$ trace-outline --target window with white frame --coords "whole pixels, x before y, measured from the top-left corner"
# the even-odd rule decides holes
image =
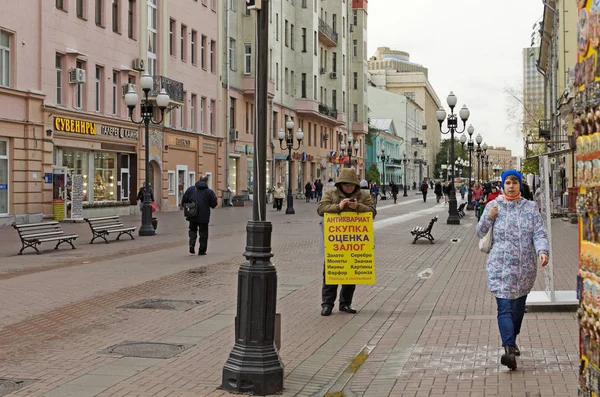
[[[184,100],[182,105],[180,108],[180,127],[181,129],[185,129],[186,128],[185,121],[186,109],[186,105],[185,107],[187,94],[184,90],[184,94],[183,96]]]
[[[174,32],[176,24],[175,20],[171,19],[170,18],[169,29],[169,55],[173,56],[175,55],[174,50],[175,52],[175,34]]]
[[[244,74],[248,75],[251,74],[252,66],[252,45],[250,44],[245,44],[244,47]]]
[[[62,75],[63,67],[63,56],[60,54],[56,54],[55,62],[56,72],[56,104],[62,104],[62,97],[63,77],[63,73]]]
[[[131,40],[135,38],[135,31],[134,27],[135,21],[135,13],[136,7],[135,0],[129,0],[128,3],[128,36]]]
[[[186,61],[187,59],[187,45],[186,41],[187,37],[187,26],[182,24],[181,26],[180,49],[180,56],[182,61]]]
[[[196,94],[191,94],[190,109],[190,129],[195,131],[196,129],[196,119],[195,114],[197,106],[196,102],[197,98]]]
[[[235,65],[235,44],[236,40],[232,38],[230,38],[229,53],[229,64],[230,70],[234,71],[236,70]]]
[[[80,109],[84,108],[83,107],[83,102],[84,94],[83,96],[84,87],[84,83],[79,83],[75,84],[75,108]],[[84,65],[83,61],[77,59],[76,64],[76,68],[79,69],[84,69]]]
[[[201,47],[200,51],[201,59],[201,67],[204,69],[206,69],[206,49],[207,37],[204,35],[202,35],[201,38]]]
[[[78,18],[84,18],[84,11],[85,13],[84,4],[84,0],[76,0],[76,14]]]
[[[211,40],[210,45],[210,69],[211,73],[215,73],[215,52],[216,42],[213,40]]]
[[[119,33],[120,31],[120,26],[119,19],[120,15],[119,8],[119,4],[120,0],[112,0],[112,28],[113,32]]]
[[[355,58],[357,55],[357,40],[353,40],[352,53]]]
[[[202,97],[200,103],[200,107],[199,111],[200,113],[199,117],[200,125],[199,127],[201,132],[204,132],[204,112],[206,104],[206,98]]]
[[[96,65],[95,70],[95,110],[96,112],[100,112],[102,107],[102,86],[101,82],[102,76],[102,67]]]
[[[193,65],[197,65],[197,51],[196,47],[197,43],[197,31],[193,30],[191,32],[191,61]]]
[[[210,130],[210,134],[214,134],[214,126],[215,122],[214,118],[214,114],[216,110],[216,102],[215,100],[211,100],[210,104],[209,115],[209,120],[210,126],[209,124]]]
[[[175,171],[168,171],[168,195],[175,195],[176,190]]]
[[[157,0],[147,0],[148,12],[148,21],[147,25],[148,35],[148,41],[147,52],[148,60],[147,71],[151,76],[155,76],[157,72],[157,4]]]
[[[0,30],[0,86],[9,87],[10,85],[11,63],[11,34],[5,31]]]
[[[8,153],[8,140],[0,139],[0,214],[8,214],[9,210],[9,182],[8,178],[9,172],[8,168],[9,162]]]
[[[189,172],[188,175],[188,187],[193,186],[195,185],[196,181],[196,177],[195,172]]]
[[[117,107],[118,99],[118,73],[115,71],[113,71],[112,76],[112,113],[113,115],[117,115],[118,105]]]
[[[95,21],[96,25],[101,26],[103,26],[103,0],[95,0]]]

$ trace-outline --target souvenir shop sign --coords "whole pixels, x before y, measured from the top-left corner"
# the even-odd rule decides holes
[[[96,123],[78,120],[60,117],[54,117],[54,127],[55,131],[60,131],[64,132],[85,134],[92,135],[96,135],[97,131]]]
[[[324,218],[325,270],[325,278],[326,284],[375,284],[374,234],[373,229],[373,217],[372,213],[343,212],[338,214],[332,213],[325,213]]]
[[[107,126],[101,126],[100,130],[100,134],[105,136],[109,136],[116,137],[122,139],[127,139],[138,140],[139,135],[138,130],[129,129],[117,127]]]
[[[194,139],[185,137],[181,137],[173,135],[169,135],[168,138],[168,145],[173,147],[189,149],[196,149],[197,147],[197,139]]]

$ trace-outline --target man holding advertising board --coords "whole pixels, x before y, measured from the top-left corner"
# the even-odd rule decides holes
[[[338,285],[342,285],[340,293],[339,307],[340,311],[353,314],[357,312],[351,305],[356,284],[375,284],[373,219],[376,214],[376,210],[368,190],[360,190],[360,182],[354,169],[343,168],[335,184],[335,189],[328,189],[319,203],[317,210],[318,214],[323,217],[325,254],[324,269],[324,277],[322,291],[322,308],[321,315],[330,316],[336,300]]]

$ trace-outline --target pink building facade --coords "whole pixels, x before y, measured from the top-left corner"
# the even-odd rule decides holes
[[[74,196],[83,197],[84,217],[111,213],[128,214],[137,212],[137,193],[145,174],[145,129],[131,122],[123,95],[131,88],[144,97],[138,85],[141,74],[148,71],[154,78],[154,88],[150,93],[151,99],[161,87],[171,96],[171,103],[165,115],[165,123],[150,126],[150,181],[159,210],[177,210],[183,191],[202,175],[208,175],[213,189],[220,191],[221,160],[219,153],[217,51],[218,11],[211,1],[179,0],[61,0],[45,1],[24,0],[13,3],[1,2],[0,10],[0,225],[16,221],[35,221],[43,217],[59,219],[72,217],[70,209]],[[139,105],[134,113],[135,121],[140,119]]]

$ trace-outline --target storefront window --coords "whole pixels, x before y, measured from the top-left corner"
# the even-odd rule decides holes
[[[271,183],[270,166],[271,161],[267,161],[266,166],[266,188],[268,189],[272,186]]]
[[[178,184],[178,200],[180,201],[184,194],[186,189],[186,170],[179,169],[178,172],[177,182]]]
[[[84,201],[88,198],[87,192],[88,190],[88,182],[89,160],[89,152],[75,149],[63,149],[63,156],[62,165],[67,168],[67,184],[66,188],[67,194],[67,199],[71,200],[71,188],[72,186],[71,181],[72,175],[83,175],[83,185]]]
[[[8,142],[5,140],[0,140],[0,214],[8,214]]]
[[[94,201],[111,201],[116,200],[116,167],[117,163],[116,158],[116,153],[94,153]]]
[[[238,194],[237,193],[237,159],[235,158],[229,158],[229,186],[234,195]]]
[[[247,189],[251,195],[254,193],[254,160],[252,157],[248,157],[250,158],[247,158]]]

